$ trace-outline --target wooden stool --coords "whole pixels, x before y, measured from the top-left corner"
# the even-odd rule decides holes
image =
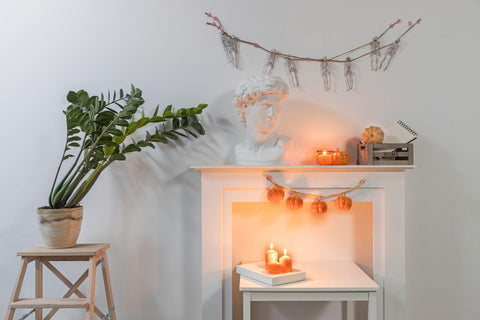
[[[49,249],[42,245],[38,245],[30,248],[19,251],[16,255],[21,256],[21,260],[5,319],[12,320],[16,309],[19,308],[34,308],[31,312],[23,317],[35,312],[35,320],[46,320],[51,319],[56,312],[61,308],[86,308],[86,320],[94,320],[94,312],[102,319],[107,319],[116,320],[110,277],[107,259],[106,250],[111,246],[108,244],[79,244],[74,247],[63,249]],[[69,289],[62,298],[43,298],[43,264],[53,272]],[[88,261],[88,268],[73,285],[61,272],[50,263],[50,261]],[[102,264],[102,270],[108,308],[109,310],[105,316],[95,305],[95,288],[96,268],[98,264]],[[35,298],[19,298],[27,266],[31,261],[35,261]],[[88,291],[86,296],[77,288],[88,278]],[[43,308],[53,308],[43,319]],[[68,298],[74,294],[79,298]]]

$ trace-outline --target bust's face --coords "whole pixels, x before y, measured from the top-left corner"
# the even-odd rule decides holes
[[[245,118],[247,127],[251,127],[258,131],[262,133],[267,133],[275,129],[279,123],[281,112],[281,104],[283,100],[282,96],[278,95],[267,95],[256,101],[255,104],[249,105],[246,109],[246,114]]]

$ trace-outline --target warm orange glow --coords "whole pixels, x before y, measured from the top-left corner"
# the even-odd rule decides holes
[[[277,262],[278,258],[278,252],[275,250],[273,250],[273,243],[271,243],[270,246],[270,250],[267,250],[265,253],[265,266],[266,266],[271,262]]]
[[[279,261],[282,266],[283,272],[292,272],[292,258],[287,255],[287,250],[285,247],[284,252],[284,256],[282,256],[279,260]]]
[[[319,165],[331,165],[333,162],[333,157],[332,152],[325,150],[322,152],[317,151],[317,161]]]

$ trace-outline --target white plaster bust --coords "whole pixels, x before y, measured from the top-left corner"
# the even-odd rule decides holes
[[[286,83],[280,78],[276,76],[266,75],[256,75],[245,80],[235,89],[234,103],[239,113],[241,122],[246,126],[246,139],[235,147],[236,161],[238,165],[278,165],[285,164],[285,149],[290,147],[291,143],[291,138],[283,135],[279,135],[276,131],[281,115],[281,104],[288,96],[289,91]]]

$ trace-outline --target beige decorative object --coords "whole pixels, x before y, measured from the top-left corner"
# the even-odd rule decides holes
[[[83,206],[78,207],[57,209],[43,208],[38,208],[37,210],[40,232],[45,245],[50,248],[60,249],[61,248],[67,248],[75,246],[79,235],[83,216]]]
[[[364,141],[364,143],[368,144],[369,143],[382,143],[384,139],[384,134],[383,130],[379,127],[375,126],[371,126],[367,128],[365,128],[363,135],[362,133],[362,137]]]

